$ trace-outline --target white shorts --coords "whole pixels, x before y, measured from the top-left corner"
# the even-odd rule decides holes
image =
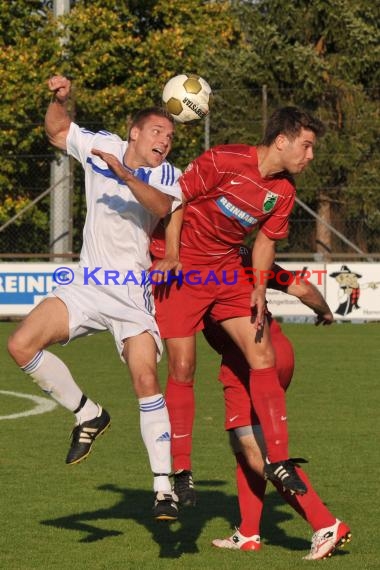
[[[154,303],[150,284],[140,285],[129,283],[120,286],[110,285],[78,284],[74,281],[68,285],[58,287],[50,293],[48,297],[56,296],[64,302],[69,312],[69,340],[107,330],[113,335],[119,355],[123,361],[123,347],[125,339],[147,332],[151,334],[155,341],[157,349],[157,362],[161,357],[163,349],[160,335],[154,315]]]

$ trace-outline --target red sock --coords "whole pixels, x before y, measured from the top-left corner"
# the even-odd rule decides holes
[[[278,483],[273,483],[278,491],[286,502],[296,510],[311,526],[314,531],[331,526],[335,523],[336,519],[326,507],[319,496],[313,488],[305,472],[300,468],[296,467],[296,471],[301,479],[307,486],[307,493],[303,495],[291,495],[288,491],[284,491],[282,485]]]
[[[262,477],[258,475],[248,466],[242,453],[237,453],[236,456],[237,463],[236,468],[236,478],[238,494],[238,498],[241,517],[241,522],[239,528],[242,535],[247,537],[255,535],[260,535],[260,523],[266,486],[266,482]]]
[[[271,366],[271,368],[250,370],[250,392],[253,405],[261,424],[267,449],[267,454],[270,461],[275,462],[288,459],[289,455],[288,448],[288,435],[286,413],[285,393],[280,384],[276,368]]]
[[[176,471],[180,469],[191,470],[192,433],[195,411],[195,404],[193,382],[179,382],[169,376],[168,378],[165,397],[171,425],[171,450],[173,461],[173,470]]]

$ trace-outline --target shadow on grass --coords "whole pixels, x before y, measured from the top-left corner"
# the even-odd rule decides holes
[[[239,514],[236,496],[231,496],[215,488],[223,485],[224,481],[197,481],[197,506],[193,508],[185,508],[180,511],[179,521],[171,524],[155,521],[151,515],[151,507],[153,503],[153,493],[149,491],[123,488],[110,484],[99,486],[98,491],[114,493],[118,495],[118,501],[109,508],[77,513],[54,519],[41,521],[41,524],[68,530],[78,531],[85,535],[78,541],[85,544],[125,534],[118,530],[110,530],[97,526],[98,521],[106,521],[114,519],[132,520],[149,531],[153,539],[160,547],[160,558],[178,558],[185,553],[198,553],[197,541],[205,525],[214,518],[224,518],[228,524],[225,535],[218,538],[224,538],[239,521]],[[279,546],[293,550],[308,550],[311,542],[289,535],[278,525],[295,517],[280,508],[284,505],[282,499],[274,493],[269,493],[266,499],[266,506],[262,524],[262,536],[265,543]]]

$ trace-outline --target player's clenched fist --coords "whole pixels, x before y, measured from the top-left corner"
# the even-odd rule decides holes
[[[63,76],[58,75],[51,77],[48,81],[48,87],[50,91],[54,93],[54,96],[57,101],[63,103],[68,99],[71,89],[71,81]]]

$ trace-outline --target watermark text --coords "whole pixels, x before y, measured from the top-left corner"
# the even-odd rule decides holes
[[[293,271],[283,270],[261,270],[250,267],[216,271],[203,269],[199,270],[180,271],[176,274],[155,269],[148,271],[136,272],[132,270],[123,273],[113,269],[104,269],[100,266],[93,268],[83,267],[81,273],[76,274],[73,270],[67,267],[58,267],[53,274],[53,281],[58,285],[67,285],[79,278],[82,285],[113,286],[124,286],[130,283],[136,285],[143,286],[148,284],[153,285],[165,285],[170,286],[173,282],[180,286],[184,283],[193,286],[204,286],[212,284],[219,285],[235,285],[240,282],[249,283],[255,286],[268,284],[269,287],[274,280],[276,285],[285,288],[292,284],[298,285],[302,282],[310,283],[311,278],[320,287],[323,283],[323,277],[327,270],[317,269],[309,270],[305,269]]]

